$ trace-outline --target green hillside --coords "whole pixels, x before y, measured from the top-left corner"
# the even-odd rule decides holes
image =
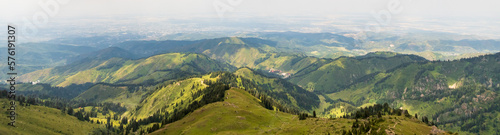
[[[193,94],[209,86],[203,83],[204,79],[215,80],[215,78],[209,78],[209,75],[205,75],[204,77],[200,78],[192,78],[184,80],[174,82],[171,84],[164,85],[160,85],[157,90],[150,94],[145,98],[141,101],[137,109],[131,111],[129,117],[140,119],[146,118],[150,116],[159,111],[163,111],[172,112],[176,110],[184,109],[195,101],[199,101],[201,99],[194,96]]]
[[[247,66],[252,67],[254,66],[254,61],[262,57],[266,57],[265,53],[275,51],[276,42],[254,38],[223,37],[225,38],[203,39],[204,40],[189,41],[177,41],[173,40],[161,41],[132,41],[126,42],[116,45],[116,47],[119,47],[131,52],[140,57],[147,57],[160,54],[177,52],[205,54],[206,55],[213,59],[216,59],[220,61],[226,62],[234,66],[239,67]]]
[[[148,58],[133,60],[128,60],[120,58],[113,58],[105,61],[99,60],[90,60],[79,63],[75,63],[65,66],[42,70],[23,75],[21,81],[26,82],[40,80],[41,83],[50,83],[51,85],[63,87],[73,84],[94,83],[104,82],[107,83],[130,84],[152,84],[181,77],[198,74],[204,74],[213,71],[230,71],[234,69],[233,67],[227,64],[221,63],[199,54],[171,53],[153,56]]]
[[[42,134],[47,135],[60,135],[65,134],[84,135],[89,134],[95,129],[99,128],[100,125],[82,121],[79,120],[75,117],[62,112],[58,109],[35,105],[27,106],[16,106],[16,127],[12,127],[7,125],[8,121],[9,123],[8,114],[6,110],[2,110],[0,122],[2,123],[0,127],[0,132],[3,134],[9,134],[38,135]],[[0,101],[4,109],[5,109],[11,106],[6,104],[10,102],[6,99],[1,97]],[[15,103],[19,104],[19,102]]]
[[[185,42],[164,42],[175,51],[192,53],[168,53],[135,60],[105,55],[105,52],[121,52],[116,55],[129,55],[128,51],[117,48],[109,48],[99,53],[99,59],[87,57],[68,65],[36,71],[20,77],[21,81],[26,82],[40,80],[41,85],[19,84],[19,92],[26,95],[33,94],[43,98],[60,97],[86,103],[88,107],[95,103],[115,103],[127,110],[117,113],[113,121],[116,129],[121,118],[127,118],[141,124],[124,124],[128,128],[134,127],[134,132],[150,128],[178,120],[195,109],[220,99],[207,96],[207,90],[213,90],[217,87],[230,87],[243,89],[260,100],[259,104],[264,108],[296,114],[300,112],[316,113],[321,117],[339,117],[354,112],[359,108],[387,102],[393,108],[403,108],[413,115],[426,116],[440,128],[463,133],[472,133],[489,134],[500,132],[497,128],[500,121],[499,107],[495,103],[500,101],[498,94],[500,87],[500,53],[452,61],[430,61],[415,55],[404,55],[392,52],[376,52],[356,57],[341,57],[334,59],[312,57],[297,53],[277,52],[278,43],[261,39],[229,37]],[[270,132],[242,132],[251,134],[282,133],[271,129],[266,129]],[[151,53],[146,53],[136,56],[145,56],[163,51],[158,50]],[[130,44],[128,49],[133,49],[134,44]],[[150,47],[143,50],[154,50],[154,47]],[[307,128],[305,133],[314,133]],[[153,46],[164,46],[162,42]],[[428,54],[431,58],[438,54]],[[100,120],[105,120],[105,116],[101,116]],[[293,129],[301,132],[305,129]],[[383,125],[387,120],[378,123]],[[290,121],[294,118],[286,118]]]
[[[379,55],[374,56],[358,58],[354,57],[341,57],[333,60],[331,59],[324,59],[316,62],[302,69],[293,75],[287,80],[298,85],[310,91],[322,93],[329,93],[341,91],[341,90],[358,81],[367,75],[378,72],[382,72],[387,70],[392,69],[402,64],[415,62],[422,61],[427,61],[420,57],[412,55],[398,55],[391,57],[379,57]]]
[[[276,78],[269,78],[262,76],[255,72],[247,68],[241,68],[234,73],[224,72],[216,72],[199,77],[195,77],[183,80],[165,82],[157,85],[155,90],[144,98],[140,103],[136,109],[131,111],[128,117],[140,119],[146,118],[158,112],[167,112],[171,113],[175,110],[179,110],[186,109],[191,104],[201,99],[205,95],[195,95],[208,87],[207,82],[219,82],[244,89],[255,90],[257,94],[264,94],[269,97],[288,108],[307,110],[318,107],[319,103],[319,99],[316,95],[305,90],[284,80]]]
[[[146,87],[126,85],[121,85],[101,84],[97,84],[84,91],[77,96],[72,100],[80,101],[100,103],[106,102],[113,103],[119,103],[126,107],[126,108],[130,110],[135,108],[139,103],[141,101],[141,97],[147,93],[151,87]]]
[[[485,134],[498,133],[498,126],[500,113],[496,104],[500,99],[497,95],[500,89],[500,69],[500,53],[496,53],[498,54],[482,56],[474,58],[451,61],[441,61],[413,63],[404,64],[394,69],[368,75],[362,79],[357,81],[341,91],[326,95],[333,100],[339,99],[355,106],[360,106],[368,104],[389,102],[392,107],[398,108],[401,107],[409,110],[410,114],[416,113],[421,116],[427,116],[433,119],[439,127],[452,131],[456,131]],[[325,114],[330,113],[336,109],[330,109]]]
[[[136,56],[142,58],[148,57],[160,54],[175,52],[183,52],[176,50],[183,46],[190,45],[201,41],[176,40],[156,41],[144,41],[140,40],[142,41],[126,41],[116,45],[113,46],[116,47],[121,48],[123,49],[134,54]]]
[[[318,58],[308,57],[299,53],[283,53],[276,48],[277,43],[273,41],[254,38],[225,37],[223,38],[208,39],[192,41],[135,41],[125,42],[117,46],[133,53],[139,56],[148,56],[170,52],[188,52],[204,54],[213,59],[228,63],[236,67],[247,67],[265,70],[274,69],[282,70],[290,73],[294,73],[301,69],[318,60]]]
[[[67,59],[67,63],[79,62],[80,60],[85,59],[95,59],[106,60],[117,57],[119,58],[132,59],[136,58],[136,56],[134,54],[127,51],[123,49],[116,47],[109,47],[95,52],[87,53],[72,57],[68,58]]]
[[[314,108],[318,107],[319,103],[319,98],[314,94],[285,80],[278,78],[269,78],[262,75],[248,68],[241,68],[233,73],[238,76],[249,80],[254,83],[259,87],[257,91],[263,92],[270,96],[279,102],[284,105],[292,105],[288,107],[297,108],[303,110],[311,110]]]
[[[33,42],[29,43],[23,43],[18,45],[16,49],[23,50],[16,52],[16,59],[19,61],[16,61],[16,70],[18,74],[24,74],[32,72],[38,70],[60,66],[67,64],[67,58],[71,57],[75,57],[81,54],[89,53],[98,50],[97,48],[88,46],[76,46],[72,44],[59,43],[49,42]],[[7,69],[8,66],[7,63],[0,63],[0,69]],[[0,55],[7,56],[7,52],[0,52]],[[0,70],[0,74],[6,74],[6,70]],[[2,46],[0,49],[6,50],[8,46]],[[1,80],[7,79],[6,76],[0,76]]]
[[[225,101],[209,104],[191,113],[184,118],[168,125],[152,134],[342,134],[342,130],[351,130],[353,123],[357,120],[351,119],[338,119],[316,118],[308,118],[305,120],[299,120],[298,116],[266,109],[259,105],[259,100],[243,90],[234,88],[226,91]],[[391,133],[402,134],[414,133],[417,134],[427,134],[431,133],[432,127],[426,125],[416,119],[399,116],[393,116],[387,115],[374,124],[378,128],[370,130],[372,133],[387,134]],[[359,121],[363,122],[372,121],[368,119]]]
[[[206,54],[206,55],[218,60],[224,61],[234,66],[239,67],[247,66],[252,67],[254,66],[254,62],[258,59],[265,56],[266,52],[274,50],[272,43],[266,42],[264,40],[249,38],[245,38],[230,37],[226,38],[221,38],[208,40],[201,42],[182,48],[182,50],[186,51]]]

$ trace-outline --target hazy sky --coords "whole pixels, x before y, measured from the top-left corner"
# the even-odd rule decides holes
[[[259,18],[254,20],[270,23],[276,23],[275,19],[287,23],[297,20],[320,24],[318,27],[342,26],[342,28],[351,29],[350,25],[354,22],[361,28],[369,24],[380,23],[388,19],[384,17],[390,16],[390,25],[381,26],[395,26],[395,29],[406,28],[414,28],[447,32],[471,34],[483,34],[499,38],[500,26],[500,0],[478,0],[474,1],[468,0],[341,0],[274,0],[0,0],[2,4],[0,11],[1,23],[15,23],[23,25],[23,19],[33,21],[33,17],[47,16],[49,24],[56,25],[62,22],[71,24],[75,20],[81,24],[83,18],[90,20],[94,18],[104,18],[116,24],[124,21],[112,21],[127,17],[144,17],[149,19],[129,19],[128,21],[139,23],[157,19],[175,19],[194,20],[202,18],[214,18],[220,21],[235,20],[243,18]],[[53,3],[57,1],[57,7],[49,6],[50,11],[56,8],[57,12],[51,13],[46,12],[40,3]],[[322,18],[318,22],[312,18]],[[198,21],[191,21],[195,23],[201,23]]]
[[[371,12],[378,12],[384,10],[388,10],[388,6],[391,1],[399,2],[402,11],[394,16],[400,16],[411,17],[415,16],[422,17],[482,17],[486,18],[495,17],[500,18],[499,0],[478,0],[474,1],[468,0],[342,0],[280,0],[66,0],[67,4],[60,4],[60,9],[56,17],[83,17],[129,15],[173,17],[173,18],[180,17],[184,18],[205,16],[203,17],[219,17],[216,11],[214,4],[229,10],[223,14],[223,17],[265,16],[287,16],[304,15],[327,16],[353,14],[371,15]],[[37,12],[44,11],[37,2],[56,1],[54,0],[2,0],[1,17],[15,19],[22,16],[31,17]]]

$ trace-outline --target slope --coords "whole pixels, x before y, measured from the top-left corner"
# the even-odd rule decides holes
[[[61,112],[60,110],[43,106],[32,105],[30,106],[16,106],[16,127],[12,127],[7,125],[6,123],[10,122],[7,113],[1,113],[0,115],[2,118],[0,122],[6,124],[1,124],[0,129],[1,134],[26,134],[24,135],[34,134],[32,135],[39,134],[49,135],[68,134],[83,135],[91,133],[93,129],[99,128],[99,124],[92,124],[88,122],[81,121],[74,117]],[[0,101],[3,105],[2,106],[6,108],[11,107],[5,104],[10,102],[7,99],[3,98]]]
[[[116,47],[119,47],[131,52],[140,57],[147,57],[163,53],[182,52],[201,53],[205,54],[211,58],[226,62],[237,67],[248,66],[253,66],[254,61],[260,57],[265,56],[264,52],[274,51],[276,43],[272,41],[253,38],[223,37],[225,38],[206,39],[193,41],[177,41],[173,40],[161,41],[130,41],[126,42],[116,45]]]
[[[351,102],[356,106],[367,104],[388,102],[393,107],[397,108],[401,107],[407,109],[412,113],[416,113],[421,116],[426,116],[430,117],[441,127],[453,131],[457,131],[484,134],[491,134],[499,131],[497,128],[500,114],[498,105],[496,103],[500,101],[498,94],[500,90],[500,53],[488,55],[473,58],[450,61],[439,61],[404,64],[394,69],[372,74],[360,80],[339,92],[328,94],[328,97],[332,99],[340,99]]]
[[[319,104],[319,100],[316,95],[286,81],[278,78],[269,78],[262,76],[255,72],[247,68],[241,68],[233,73],[225,72],[216,72],[198,77],[194,77],[182,80],[174,81],[175,82],[169,81],[156,85],[156,89],[144,97],[138,105],[136,109],[130,111],[129,117],[133,118],[142,119],[152,116],[156,113],[161,112],[165,112],[172,113],[179,110],[186,109],[191,104],[200,100],[204,95],[196,95],[212,84],[218,82],[231,86],[249,90],[254,90],[258,96],[268,96],[281,105],[287,108],[301,110],[310,110],[317,107]],[[278,107],[276,108],[283,109]]]
[[[116,46],[140,56],[147,56],[169,52],[188,52],[204,54],[213,59],[228,63],[236,67],[247,67],[264,70],[277,69],[290,73],[294,73],[320,59],[319,58],[309,57],[301,54],[301,52],[285,52],[281,49],[277,49],[276,47],[278,43],[274,41],[266,40],[255,38],[225,37],[224,38],[206,39],[202,40],[190,41],[131,41],[122,43]]]
[[[204,74],[213,71],[230,71],[234,69],[232,66],[211,59],[203,55],[198,54],[180,53],[170,53],[153,56],[148,58],[134,60],[128,60],[120,58],[114,58],[107,60],[91,60],[79,63],[75,63],[65,66],[42,70],[23,75],[21,81],[28,82],[38,80],[43,83],[50,83],[51,85],[63,87],[73,84],[94,83],[100,82],[122,84],[153,84],[167,80],[175,79],[186,76],[198,74]]]
[[[123,49],[116,47],[110,47],[101,50],[89,53],[87,53],[72,57],[68,58],[67,59],[67,63],[69,63],[78,62],[78,61],[86,58],[91,59],[97,59],[106,60],[117,57],[119,58],[132,59],[136,58],[137,57],[133,54]]]
[[[116,85],[110,84],[100,83],[96,84],[82,92],[77,96],[71,99],[77,101],[81,101],[97,103],[105,103],[103,102],[112,103],[119,103],[125,107],[129,110],[134,109],[138,105],[141,100],[142,96],[152,89],[152,86],[146,87],[148,86],[128,85]]]
[[[265,93],[279,102],[284,105],[292,105],[288,107],[296,108],[300,108],[302,110],[311,110],[314,108],[318,107],[319,103],[319,99],[316,95],[297,86],[282,79],[278,78],[269,78],[262,75],[248,68],[241,68],[234,72],[235,75],[247,79],[259,86],[259,92]]]
[[[333,60],[331,59],[323,59],[322,61],[318,61],[305,68],[302,69],[288,79],[289,81],[298,85],[310,91],[322,93],[331,93],[340,91],[355,82],[367,75],[378,72],[382,72],[396,67],[402,64],[415,62],[422,61],[426,61],[425,59],[417,56],[411,55],[398,55],[391,57],[378,57],[378,55],[374,57],[370,57],[366,56],[361,58],[351,57],[341,57]]]
[[[19,75],[47,68],[51,68],[57,66],[65,65],[67,63],[66,58],[75,56],[87,53],[98,50],[96,48],[87,46],[80,46],[72,44],[64,44],[48,42],[39,42],[37,43],[28,43],[18,44],[17,49],[22,50],[16,52],[16,70]],[[0,67],[3,69],[7,69],[7,63],[0,63]],[[0,52],[0,56],[8,56],[7,51]],[[0,70],[0,74],[6,74],[6,70]],[[6,50],[8,46],[2,46],[0,49]],[[0,76],[0,79],[4,80],[8,76]]]
[[[314,118],[309,118],[305,120],[299,120],[297,116],[285,113],[265,109],[259,104],[259,100],[243,90],[235,88],[226,91],[226,97],[223,102],[218,102],[210,104],[196,110],[188,115],[184,118],[168,125],[152,134],[342,134],[342,130],[350,130],[352,123],[356,120],[350,119],[336,119]],[[425,134],[429,134],[432,128],[414,119],[398,116],[383,116],[383,122],[378,123],[379,130],[372,130],[372,132],[386,133],[386,129],[390,130],[398,134],[412,133]],[[368,120],[360,120],[364,122]]]
[[[207,87],[208,85],[204,83],[205,79],[210,80],[214,80],[217,78],[210,78],[208,74],[200,78],[191,78],[183,80],[177,81],[171,83],[167,82],[158,85],[156,90],[140,101],[138,105],[135,110],[130,111],[129,117],[133,118],[142,119],[149,117],[158,112],[174,112],[174,110],[179,110],[184,109],[194,102],[201,100],[193,94],[197,93]]]
[[[165,41],[129,41],[123,42],[114,46],[115,47],[121,48],[126,50],[141,58],[148,57],[160,54],[172,52],[179,52],[181,51],[177,51],[177,49],[187,45],[190,45],[201,41],[196,41],[178,40],[180,41],[174,40],[167,40]]]

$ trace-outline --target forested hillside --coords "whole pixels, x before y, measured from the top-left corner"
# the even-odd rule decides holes
[[[498,93],[500,89],[500,53],[492,55],[487,55],[473,58],[450,61],[434,61],[411,63],[403,64],[393,69],[381,72],[373,73],[354,83],[342,91],[329,94],[326,95],[333,100],[340,99],[355,106],[361,106],[365,104],[381,103],[388,102],[392,107],[408,109],[410,113],[431,118],[440,127],[453,131],[465,131],[473,133],[477,133],[488,134],[498,132],[498,121],[499,111],[496,105],[499,100]]]
[[[133,60],[118,58],[114,58],[106,60],[92,59],[88,59],[84,61],[64,66],[47,69],[42,70],[23,75],[21,81],[26,82],[30,82],[39,80],[43,83],[50,83],[51,85],[63,87],[73,84],[96,83],[103,82],[107,83],[128,84],[153,84],[167,80],[175,79],[196,74],[204,74],[213,71],[229,71],[234,70],[234,67],[224,63],[218,62],[207,57],[205,55],[184,53],[168,53],[166,54],[156,55],[148,58]]]

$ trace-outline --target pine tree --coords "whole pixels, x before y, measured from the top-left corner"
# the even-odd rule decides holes
[[[87,112],[84,119],[87,121],[90,121],[90,114],[88,113]]]
[[[119,129],[121,133],[123,131],[124,127],[123,128],[123,123],[120,123]]]
[[[109,130],[112,126],[111,121],[110,122],[111,118],[112,117],[107,117],[107,121],[106,126]]]
[[[128,121],[127,117],[123,117],[121,123],[126,124],[128,123]]]
[[[66,112],[70,115],[73,115],[74,111],[72,107],[69,107],[68,110],[68,112]]]

